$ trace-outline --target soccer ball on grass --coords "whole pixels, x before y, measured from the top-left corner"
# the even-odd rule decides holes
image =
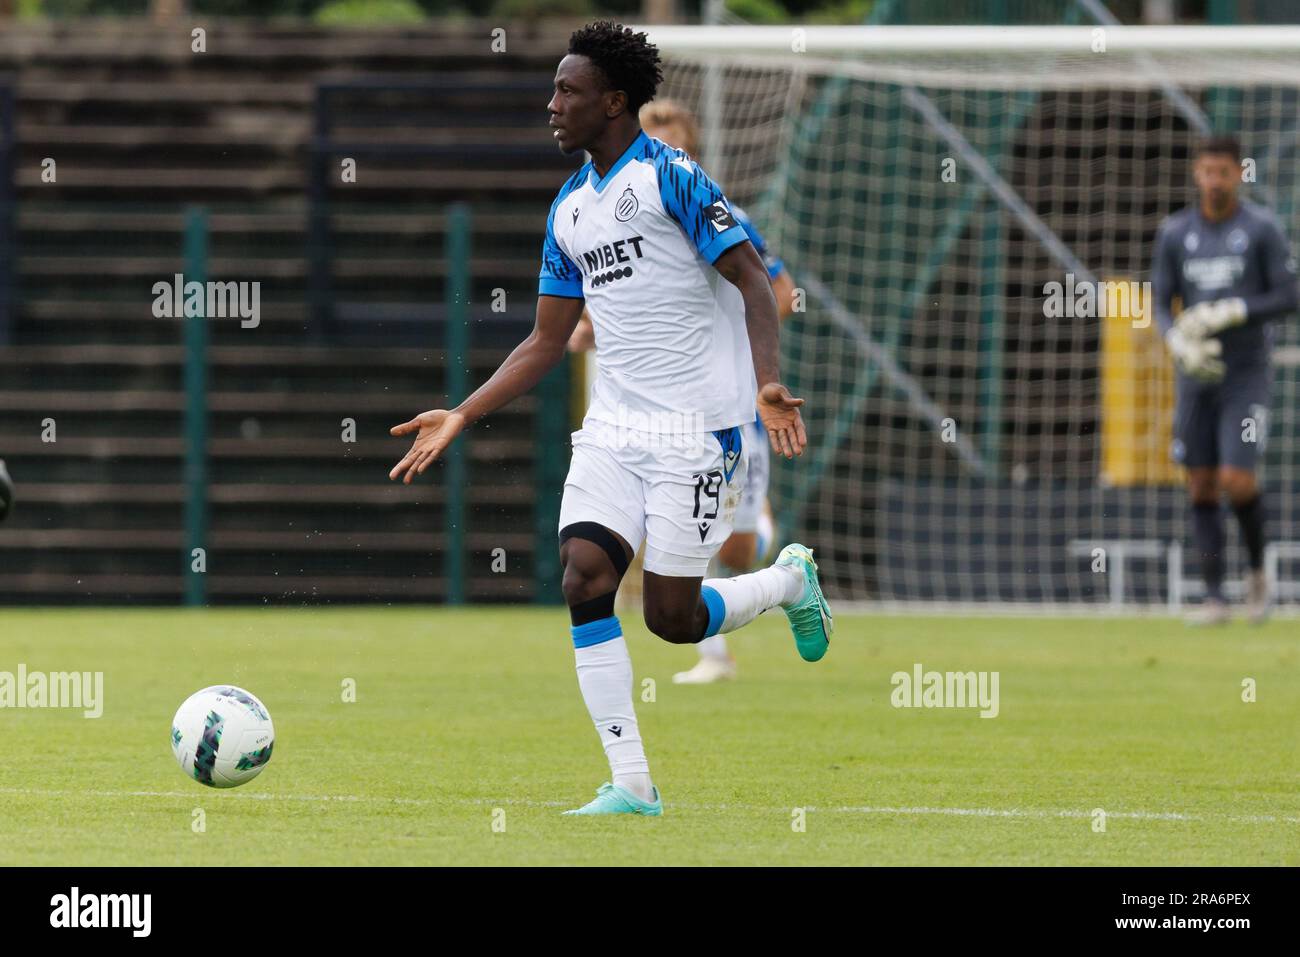
[[[270,714],[260,700],[245,690],[229,685],[217,685],[196,692],[181,705],[172,721],[171,742],[174,755],[184,773],[205,785],[218,788],[231,788],[247,783],[259,774],[270,759],[274,740],[274,730]]]

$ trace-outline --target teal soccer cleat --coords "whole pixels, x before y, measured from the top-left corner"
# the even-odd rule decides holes
[[[812,550],[798,543],[785,546],[775,563],[798,570],[804,578],[804,588],[801,597],[788,606],[783,606],[791,627],[798,652],[804,660],[811,662],[819,661],[826,653],[833,630],[833,619],[827,602],[820,587]]]
[[[623,788],[606,782],[598,789],[596,798],[581,808],[565,811],[563,815],[597,815],[628,814],[648,816],[662,816],[663,811],[661,798],[657,788],[654,789],[654,799],[652,803],[643,801]]]

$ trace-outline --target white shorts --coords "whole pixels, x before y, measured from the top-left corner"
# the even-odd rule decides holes
[[[596,522],[623,537],[635,552],[645,542],[644,570],[668,577],[703,577],[709,562],[731,534],[734,517],[746,479],[743,426],[714,433],[683,435],[647,433],[588,419],[581,430],[572,434],[573,453],[561,503],[559,529],[578,522]]]
[[[771,453],[769,439],[765,428],[759,420],[745,427],[745,449],[747,478],[733,524],[733,531],[740,533],[757,533],[759,526],[759,520],[767,495],[770,478],[770,461]]]

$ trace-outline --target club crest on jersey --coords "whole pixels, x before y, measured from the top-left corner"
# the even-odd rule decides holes
[[[1231,231],[1227,238],[1226,245],[1230,252],[1240,254],[1245,252],[1249,244],[1249,240],[1246,232],[1243,229],[1237,228]]]
[[[724,200],[717,200],[707,208],[707,212],[715,229],[720,233],[737,225],[736,221],[727,207]]]
[[[615,207],[615,218],[620,222],[627,222],[636,215],[639,209],[639,203],[631,187],[628,187],[619,198]]]

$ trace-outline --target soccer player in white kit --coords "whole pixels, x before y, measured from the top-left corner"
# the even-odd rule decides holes
[[[773,566],[729,579],[702,579],[709,561],[727,537],[744,482],[744,429],[757,407],[773,451],[792,459],[808,442],[797,399],[778,381],[778,310],[765,268],[720,190],[686,154],[644,135],[637,114],[662,81],[658,52],[644,34],[600,20],[576,31],[558,68],[549,109],[555,140],[565,154],[585,150],[592,158],[563,185],[547,217],[535,328],[485,384],[453,410],[432,410],[391,429],[393,435],[417,434],[411,449],[389,474],[408,483],[430,465],[462,429],[529,390],[559,361],[586,305],[602,360],[583,428],[573,436],[573,456],[562,499],[559,535],[565,600],[569,608],[579,686],[611,767],[612,781],[598,788],[596,799],[570,813],[660,815],[664,805],[652,781],[633,706],[631,661],[614,608],[615,593],[634,552],[645,541],[644,614],[648,630],[671,643],[696,643],[709,636],[738,629],[774,606],[785,610],[800,656],[814,662],[825,654],[834,625],[808,547],[788,544]]]
[[[734,517],[732,534],[715,555],[713,572],[725,577],[750,570],[767,557],[774,533],[774,525],[767,500],[770,471],[769,448],[761,419],[757,415],[744,432],[748,441],[744,488]],[[693,161],[699,154],[699,128],[695,117],[685,106],[670,100],[655,100],[640,108],[639,120],[646,134],[686,153]],[[704,684],[733,679],[737,672],[736,663],[727,646],[725,635],[719,633],[697,643],[698,660],[693,668],[673,674],[673,683]],[[739,207],[733,206],[731,211],[764,261],[778,306],[778,316],[782,321],[794,311],[795,285],[781,258],[772,251],[759,231]],[[569,343],[570,351],[584,352],[595,348],[591,319],[585,313]]]

